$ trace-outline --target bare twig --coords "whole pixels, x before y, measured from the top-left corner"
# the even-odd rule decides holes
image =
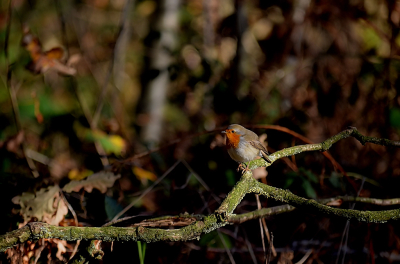
[[[306,261],[313,251],[312,249],[309,249],[303,257],[297,262],[294,264],[302,264]]]
[[[259,218],[259,222],[260,230],[262,245],[264,253],[264,260],[266,263],[267,259],[267,254],[265,245],[264,236],[264,230],[262,224],[263,226],[262,220],[261,222],[261,218]],[[257,205],[257,209],[259,210],[261,209],[261,205],[260,200],[258,195],[256,193],[255,198],[256,196]]]
[[[201,177],[197,174],[185,160],[182,160],[182,162],[185,166],[198,181],[206,190],[206,191],[211,192],[211,190]],[[218,197],[213,193],[211,193],[212,197],[219,203],[221,201],[219,197]]]
[[[60,195],[62,198],[64,202],[67,206],[73,216],[75,222],[75,226],[79,226],[79,224],[77,216],[75,211],[66,198],[62,191],[59,191]],[[80,241],[79,239],[74,247],[74,248],[69,260],[71,260],[74,256],[76,253],[80,243]]]
[[[267,263],[270,263],[272,249],[273,243],[273,239],[274,237],[272,233],[271,233],[270,237],[271,235],[271,241],[269,249]]]
[[[251,257],[254,264],[257,264],[257,260],[255,255],[254,252],[254,251],[250,242],[249,241],[246,233],[245,230],[243,230],[245,238],[245,242],[248,249]],[[262,250],[265,252],[265,249]]]
[[[218,229],[217,231],[218,235],[223,245],[228,256],[231,263],[234,264],[236,263],[231,252],[230,251],[220,231]]]
[[[149,187],[136,199],[133,201],[113,218],[112,221],[116,220],[117,219],[125,213],[131,208],[139,201],[148,193],[157,185],[167,176],[168,176],[173,169],[181,162],[179,161],[178,161],[173,165],[160,177]]]
[[[269,244],[269,246],[272,251],[273,256],[276,257],[277,255],[277,253],[275,247],[272,242],[269,231],[268,227],[267,227],[265,218],[261,218],[262,224],[263,222],[264,231],[268,240]]]
[[[11,25],[12,15],[12,0],[9,0],[8,14],[8,18],[5,37],[4,52],[7,68],[7,75],[6,86],[8,89],[14,115],[15,122],[18,132],[21,132],[22,130],[18,105],[16,92],[11,82],[12,72],[9,64],[8,49],[9,38]],[[39,173],[33,160],[26,156],[26,147],[24,142],[22,142],[22,148],[25,158],[30,169],[32,173],[35,178],[39,177]]]

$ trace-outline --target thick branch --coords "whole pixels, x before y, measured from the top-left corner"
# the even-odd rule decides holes
[[[385,206],[400,204],[400,198],[386,199],[380,199],[364,197],[343,196],[338,196],[338,197],[326,199],[321,203],[325,204],[331,201],[340,200],[344,202],[358,202],[372,204],[378,205]]]
[[[358,140],[361,144],[365,145],[365,143],[373,143],[379,145],[385,146],[389,146],[400,147],[400,141],[394,141],[382,138],[371,137],[362,135],[355,127],[350,128],[353,130],[351,136],[352,136]]]
[[[243,198],[246,193],[254,193],[265,196],[281,202],[286,203],[297,208],[306,210],[312,213],[316,213],[328,215],[333,215],[349,219],[355,219],[362,222],[368,222],[383,223],[392,220],[400,219],[400,209],[380,211],[359,211],[355,210],[334,208],[321,204],[314,200],[304,198],[296,195],[287,190],[276,188],[259,182],[252,177],[250,172],[245,172],[238,184],[239,185],[242,181],[246,183],[247,188],[235,190],[235,187],[228,195],[217,212],[223,212],[226,208],[230,208],[234,205],[237,205]],[[227,211],[228,215],[227,220],[232,219],[230,215],[231,211]],[[250,213],[254,214],[255,212]]]
[[[363,145],[368,142],[376,144],[385,146],[389,146],[400,147],[400,141],[394,141],[386,139],[364,136],[354,127],[349,127],[349,128],[329,138],[321,143],[301,145],[283,149],[272,154],[268,156],[272,162],[269,163],[262,159],[255,160],[249,162],[250,164],[249,168],[253,170],[254,169],[260,167],[267,167],[271,165],[275,161],[280,158],[295,155],[303,152],[310,151],[327,151],[332,145],[340,140],[347,138],[351,136],[358,140]]]
[[[264,184],[254,180],[254,184],[252,184],[251,192],[258,193],[256,194],[264,195],[269,198],[287,203],[300,209],[304,209],[312,213],[317,213],[327,215],[333,215],[349,219],[355,219],[361,222],[376,223],[382,223],[386,222],[390,220],[395,220],[400,219],[400,209],[389,210],[381,211],[360,211],[348,209],[340,209],[331,207],[321,204],[314,200],[308,199],[295,195],[288,190],[284,190],[270,186]]]
[[[224,200],[221,205],[216,211],[216,213],[222,213],[231,214],[244,197],[250,188],[250,184],[254,181],[254,179],[251,172],[247,171],[247,172],[243,174],[242,178],[238,181],[234,187]]]
[[[233,224],[240,224],[247,221],[255,219],[262,218],[284,213],[290,212],[296,209],[296,208],[290,205],[286,204],[286,205],[277,206],[268,208],[264,208],[246,213],[241,214],[237,215],[233,214],[227,216],[227,221]],[[321,204],[327,204],[331,202],[337,201],[344,202],[357,202],[366,203],[384,206],[400,204],[400,198],[388,199],[379,199],[363,197],[341,196],[336,197],[323,199],[318,199],[317,202]]]
[[[227,222],[222,222],[218,221],[215,215],[205,216],[202,221],[197,221],[192,224],[179,229],[165,229],[147,228],[142,226],[136,227],[76,227],[72,226],[68,227],[54,226],[44,223],[38,222],[30,223],[20,229],[7,233],[0,237],[0,252],[4,252],[8,248],[20,243],[24,243],[28,240],[37,240],[43,238],[56,238],[67,241],[86,240],[119,241],[135,241],[139,240],[147,242],[164,241],[185,241],[199,238],[202,233],[207,233],[227,224]]]

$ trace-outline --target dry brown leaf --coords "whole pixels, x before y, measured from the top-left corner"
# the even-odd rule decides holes
[[[63,240],[55,239],[53,239],[50,241],[57,244],[57,250],[56,257],[61,261],[65,260],[63,259],[65,258],[61,255],[67,252],[66,248],[67,244],[67,242]]]
[[[63,191],[68,192],[73,192],[73,191],[77,192],[81,189],[84,188],[88,193],[92,192],[93,188],[97,189],[104,193],[106,192],[108,188],[113,186],[115,181],[121,177],[120,175],[115,175],[111,172],[108,172],[102,171],[89,176],[87,179],[79,181],[72,181],[65,185],[63,189]]]
[[[59,73],[67,75],[76,75],[76,69],[63,64],[61,61],[64,55],[64,50],[60,47],[56,47],[45,52],[42,49],[41,43],[38,38],[31,33],[28,27],[25,27],[23,33],[22,44],[29,53],[32,60],[32,64],[29,68],[36,73],[43,73],[50,69],[54,69]]]
[[[12,203],[21,205],[20,214],[23,216],[24,222],[20,223],[19,227],[22,227],[34,218],[37,218],[38,221],[42,221],[54,225],[58,225],[59,223],[64,217],[68,213],[68,209],[61,197],[59,193],[60,189],[58,185],[50,186],[51,187],[41,189],[35,193],[25,192],[21,195],[13,198]]]
[[[8,138],[4,142],[0,142],[0,148],[6,147],[7,151],[17,154],[21,154],[21,144],[22,144],[25,137],[24,138],[24,133],[25,132],[21,131],[14,135]]]
[[[343,202],[341,199],[337,199],[337,200],[332,201],[326,204],[328,206],[341,206]]]
[[[219,134],[216,134],[213,140],[210,145],[210,149],[214,149],[216,147],[220,147],[225,146],[225,137]]]

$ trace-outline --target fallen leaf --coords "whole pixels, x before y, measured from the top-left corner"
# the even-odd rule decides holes
[[[36,73],[43,73],[50,69],[54,69],[59,73],[67,75],[75,75],[77,70],[60,62],[62,61],[64,54],[64,50],[60,47],[56,47],[44,52],[42,48],[41,44],[38,38],[31,33],[29,27],[24,27],[22,40],[22,44],[29,53],[32,60],[32,63],[29,68]]]
[[[81,189],[84,188],[84,190],[88,192],[92,192],[93,188],[97,189],[103,193],[107,192],[107,188],[109,188],[113,186],[115,181],[121,177],[120,175],[115,175],[111,172],[108,172],[102,171],[97,173],[90,175],[87,179],[79,181],[72,181],[67,184],[63,187],[63,191],[70,193],[71,192],[77,192]]]
[[[66,248],[67,242],[63,240],[57,239],[52,239],[52,242],[57,244],[57,251],[56,256],[60,261],[64,261],[64,257],[61,255],[67,252]]]
[[[154,182],[157,178],[157,176],[153,173],[149,171],[143,169],[139,167],[134,166],[132,169],[133,172],[136,176],[142,183],[146,183],[148,179]]]
[[[23,226],[34,218],[37,218],[38,221],[42,221],[54,225],[58,225],[59,223],[64,217],[68,213],[68,209],[64,202],[61,198],[59,193],[60,189],[58,185],[50,186],[50,187],[41,189],[35,193],[27,192],[22,193],[22,195],[14,197],[11,201],[15,204],[18,204],[22,207],[19,211],[22,216],[23,216],[24,222],[19,225],[19,228]]]
[[[68,174],[68,178],[71,180],[73,180],[77,181],[82,180],[93,174],[93,171],[87,169],[81,170],[76,169],[72,169]]]
[[[328,206],[341,206],[343,202],[341,199],[337,199],[337,200],[332,201],[326,204]]]
[[[14,135],[6,139],[5,141],[1,142],[0,143],[0,148],[6,148],[7,151],[14,153],[18,155],[22,154],[21,149],[22,151],[21,144],[23,143],[24,137],[24,133],[22,130],[15,135]]]

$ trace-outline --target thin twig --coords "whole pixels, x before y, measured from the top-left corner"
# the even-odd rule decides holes
[[[244,237],[246,245],[249,251],[251,257],[254,264],[257,264],[257,260],[255,255],[254,252],[254,251],[250,242],[248,239],[247,234],[243,228],[243,231],[245,238]],[[265,249],[262,250],[265,252]]]
[[[67,206],[73,216],[75,222],[75,226],[79,226],[79,224],[76,212],[75,211],[66,198],[61,189],[59,193],[62,198],[64,202]],[[80,243],[80,240],[77,240],[77,242],[69,259],[70,261],[73,258],[76,253]]]
[[[125,213],[131,208],[146,195],[157,185],[167,176],[168,176],[173,169],[181,162],[179,160],[173,165],[160,177],[149,187],[137,198],[134,200],[126,207],[115,216],[114,217],[112,220],[113,221],[117,219]]]
[[[35,257],[34,264],[36,264],[38,261],[40,257],[42,251],[44,250],[45,246],[45,240],[44,238],[40,240],[41,244],[40,248],[36,250],[35,251]]]
[[[112,56],[111,60],[103,85],[101,86],[101,90],[97,105],[95,112],[93,116],[92,125],[93,127],[97,127],[97,124],[100,117],[101,111],[104,105],[104,100],[106,96],[107,90],[108,85],[110,81],[112,73],[116,66],[118,71],[122,70],[119,65],[115,65],[116,61],[126,54],[124,48],[126,48],[126,43],[123,43],[128,41],[129,31],[129,25],[130,27],[129,19],[131,19],[131,16],[129,16],[129,11],[131,10],[134,0],[126,0],[121,17],[121,19],[117,34],[115,45],[112,49]],[[115,79],[114,82],[118,82]]]
[[[342,264],[344,264],[345,258],[347,251],[347,245],[349,232],[350,226],[350,221],[348,220],[347,219],[346,223],[342,236],[340,245],[339,246],[338,257],[337,255],[336,263],[338,263],[342,249],[343,249]],[[359,196],[363,188],[365,181],[365,179],[364,178],[359,189],[357,193],[357,197]],[[349,207],[353,210],[355,207],[356,203],[354,203]],[[344,244],[343,242],[344,239]]]
[[[277,253],[275,248],[272,242],[269,232],[266,222],[265,218],[261,218],[261,220],[263,223],[264,231],[268,240],[269,243],[272,250],[272,253],[275,258],[277,255]]]
[[[16,92],[13,86],[11,81],[12,75],[12,71],[9,64],[8,49],[10,30],[11,26],[12,14],[12,0],[9,0],[8,15],[4,48],[4,54],[6,62],[7,71],[7,75],[6,86],[7,86],[11,102],[14,115],[15,122],[18,132],[23,131],[21,123]],[[31,172],[35,178],[39,177],[39,173],[33,160],[26,156],[26,145],[23,141],[21,145],[26,160]]]
[[[236,263],[231,252],[230,251],[221,233],[218,229],[217,231],[218,235],[222,243],[229,258],[231,263],[234,264]]]
[[[268,258],[266,263],[268,263],[266,264],[270,263],[272,248],[273,243],[273,239],[274,237],[272,231],[270,235],[271,237],[271,242],[270,244]]]
[[[211,190],[201,177],[196,173],[186,161],[186,160],[183,159],[182,162],[185,166],[198,181],[206,190],[206,191],[210,192],[212,197],[219,203],[221,202],[220,198],[213,193],[212,194]]]
[[[309,249],[303,257],[297,262],[294,264],[302,264],[306,261],[313,251],[312,249]]]
[[[175,139],[164,145],[159,147],[153,148],[147,151],[137,154],[133,155],[133,156],[123,160],[117,161],[115,161],[113,165],[122,164],[131,164],[133,161],[159,151],[163,149],[176,144],[182,141],[201,136],[207,134],[218,132],[223,130],[225,128],[221,127],[220,127],[213,130],[196,133],[188,136]]]
[[[264,237],[264,230],[262,226],[261,218],[259,218],[259,222],[260,230],[262,245],[264,253],[264,260],[266,263],[267,259],[267,256],[265,244]],[[256,196],[257,205],[257,209],[259,210],[261,209],[261,205],[260,200],[258,195],[256,193],[255,198]]]

